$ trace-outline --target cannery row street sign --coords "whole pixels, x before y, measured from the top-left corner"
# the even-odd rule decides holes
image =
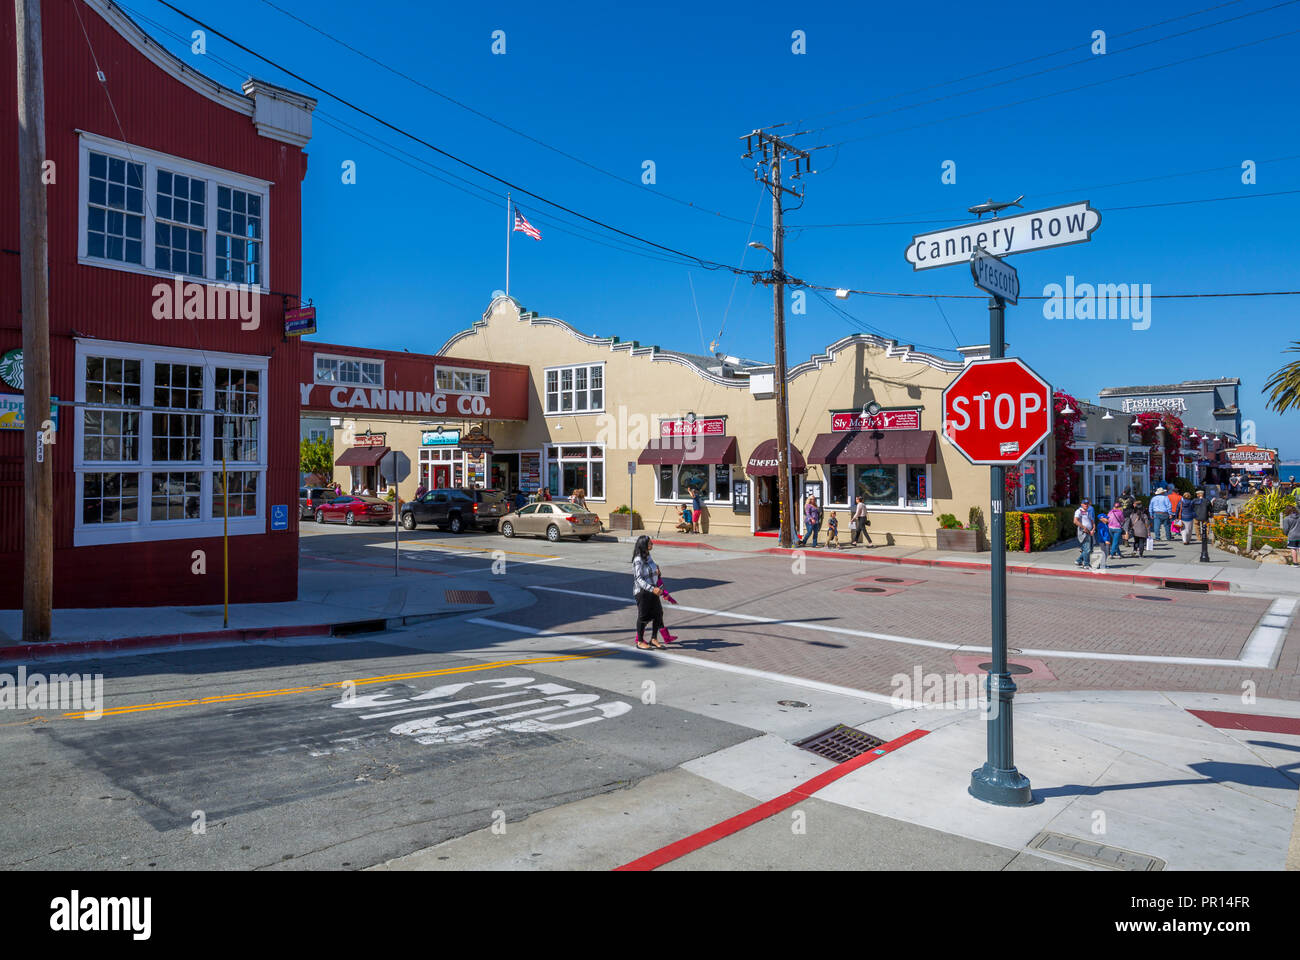
[[[1101,221],[1100,213],[1091,208],[1088,201],[1076,203],[915,235],[905,251],[905,257],[916,271],[968,262],[979,246],[995,257],[1085,242],[1089,240]]]

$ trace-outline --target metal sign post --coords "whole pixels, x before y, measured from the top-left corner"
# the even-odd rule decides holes
[[[393,483],[394,497],[394,574],[398,577],[400,569],[400,511],[401,503],[399,489],[399,484],[411,474],[411,465],[409,457],[400,451],[390,451],[380,460],[380,473],[387,480]]]

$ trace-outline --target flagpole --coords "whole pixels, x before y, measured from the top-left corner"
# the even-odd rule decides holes
[[[510,259],[511,233],[512,224],[511,215],[511,204],[510,195],[508,191],[507,196],[507,247],[506,270],[506,280],[505,291],[507,298],[509,295]]]

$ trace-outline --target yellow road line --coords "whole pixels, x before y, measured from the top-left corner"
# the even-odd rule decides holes
[[[349,683],[357,686],[411,679],[476,672],[504,667],[586,659],[608,655],[610,651],[579,655],[561,655],[549,657],[501,661],[448,668],[324,683],[316,685],[208,696],[192,699],[133,705],[104,709],[101,716],[108,716],[182,707],[260,699],[340,688]],[[65,718],[84,718],[93,711],[77,711],[61,714]]]

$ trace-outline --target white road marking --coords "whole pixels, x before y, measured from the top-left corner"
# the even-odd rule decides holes
[[[1242,667],[1269,668],[1275,664],[1296,606],[1296,600],[1277,599],[1247,641],[1239,659],[1164,656],[1047,649],[1019,648],[1019,655],[1028,657],[1224,667]],[[893,643],[942,649],[953,652],[992,653],[991,647],[949,643],[804,622],[763,617],[678,604],[675,609],[726,618],[885,641]],[[629,598],[537,585],[525,585],[527,589],[561,593],[626,604],[633,602]]]
[[[471,618],[466,622],[525,634],[581,643],[588,645],[634,652],[638,655],[647,655],[671,662],[736,674],[872,702],[889,704],[899,708],[919,707],[923,704],[881,694],[763,670],[664,652],[656,649],[644,651],[630,648],[626,644],[600,640],[579,635],[535,628],[482,618]]]

